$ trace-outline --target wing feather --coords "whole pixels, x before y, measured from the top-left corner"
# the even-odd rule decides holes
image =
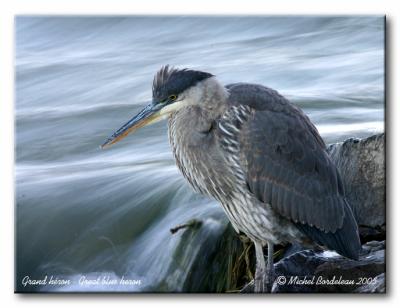
[[[320,147],[314,139],[313,135],[303,123],[304,119],[299,114],[289,115],[284,115],[268,110],[262,110],[253,113],[250,119],[244,123],[240,133],[240,138],[241,151],[247,151],[246,156],[247,175],[249,187],[261,201],[269,203],[287,218],[300,221],[315,226],[324,231],[335,231],[342,226],[344,215],[343,203],[338,200],[345,197],[339,193],[337,182],[337,170],[333,163],[328,159],[325,149]],[[331,209],[333,215],[328,218],[325,212],[331,199],[337,205]],[[294,195],[290,202],[281,202],[284,193]],[[271,187],[271,195],[260,194],[266,185]],[[290,130],[286,129],[288,125],[295,127]],[[292,211],[291,207],[298,207],[296,211]]]

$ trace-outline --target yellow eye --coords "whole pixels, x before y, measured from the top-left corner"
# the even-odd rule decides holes
[[[169,99],[173,101],[177,99],[177,96],[175,95],[171,95],[170,94]]]

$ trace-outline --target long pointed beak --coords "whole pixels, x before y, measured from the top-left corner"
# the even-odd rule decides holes
[[[126,123],[101,145],[101,148],[105,148],[121,140],[129,134],[135,131],[140,128],[152,123],[159,121],[163,118],[163,114],[160,113],[160,107],[156,104],[152,103],[148,105],[134,117]]]

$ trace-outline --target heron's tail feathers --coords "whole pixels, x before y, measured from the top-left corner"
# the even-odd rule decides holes
[[[344,219],[342,227],[334,232],[325,232],[317,228],[305,224],[297,223],[296,226],[311,239],[319,244],[337,252],[341,255],[351,259],[358,260],[362,248],[361,245],[359,236],[357,223],[347,201],[344,199],[345,204]]]

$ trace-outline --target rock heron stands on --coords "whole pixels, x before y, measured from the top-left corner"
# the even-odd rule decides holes
[[[219,201],[236,231],[242,231],[254,242],[257,262],[255,278],[255,292],[270,291],[273,281],[273,244],[295,242],[307,245],[319,245],[331,249],[348,258],[357,259],[361,249],[357,225],[351,209],[346,200],[342,182],[337,170],[327,154],[325,144],[315,127],[301,110],[275,91],[260,85],[244,83],[221,85],[212,74],[188,69],[176,69],[165,66],[154,76],[152,102],[111,136],[101,147],[109,146],[139,128],[168,117],[169,139],[177,165],[185,177],[196,191],[213,197]],[[268,245],[268,259],[266,268],[263,251],[263,245]]]

